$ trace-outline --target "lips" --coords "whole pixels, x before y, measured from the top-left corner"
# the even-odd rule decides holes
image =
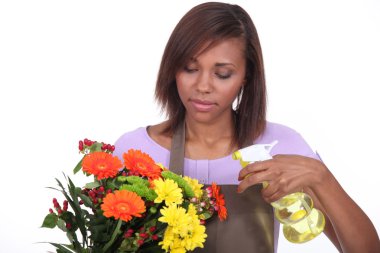
[[[190,102],[197,111],[206,112],[210,111],[215,107],[216,103],[210,101],[204,100],[194,99],[190,99]]]

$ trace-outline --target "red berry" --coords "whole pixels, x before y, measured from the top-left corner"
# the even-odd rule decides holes
[[[72,227],[73,226],[69,223],[66,223],[66,227],[67,229],[71,229]]]
[[[127,232],[125,233],[124,234],[124,238],[128,238],[132,236],[132,234]]]
[[[93,198],[97,195],[96,194],[94,190],[92,190],[89,192],[89,196]]]
[[[156,227],[154,226],[150,227],[149,230],[150,232],[154,232],[156,229]]]
[[[53,209],[50,208],[49,211],[49,213],[53,213],[54,212]]]
[[[150,236],[146,233],[141,233],[138,235],[142,238],[144,238],[144,239],[149,237]]]
[[[144,241],[145,240],[141,239],[137,241],[137,243],[140,247],[144,242]]]
[[[63,211],[60,209],[57,210],[57,211],[59,215],[62,214]]]
[[[102,186],[100,186],[98,190],[100,192],[104,192],[104,187]]]
[[[83,141],[79,141],[79,150],[82,151],[83,151],[84,147]]]
[[[84,203],[83,199],[82,201],[81,199],[79,202],[80,205],[83,205]]]
[[[156,235],[152,235],[151,239],[152,237],[152,241],[153,239],[154,241],[158,240],[158,236]]]

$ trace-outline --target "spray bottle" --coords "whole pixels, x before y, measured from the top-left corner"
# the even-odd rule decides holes
[[[317,236],[323,231],[325,224],[325,218],[321,211],[313,207],[313,202],[311,198],[308,194],[301,192],[296,192],[291,194],[287,195],[276,201],[271,203],[274,209],[275,216],[279,222],[283,224],[283,234],[288,241],[295,243],[302,243],[311,240]],[[270,152],[274,145],[279,141],[275,141],[270,144],[258,144],[249,146],[233,153],[233,159],[240,160],[241,167],[244,167],[251,163],[265,160],[272,159]],[[264,188],[268,186],[268,182],[263,182],[263,186]]]

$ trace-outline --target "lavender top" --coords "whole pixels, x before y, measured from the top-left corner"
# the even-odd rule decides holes
[[[238,179],[238,175],[241,169],[239,161],[233,160],[231,155],[217,159],[211,160],[196,160],[185,158],[184,165],[184,174],[190,177],[198,179],[201,184],[210,184],[214,182],[221,185],[228,184],[236,185],[239,183]],[[271,149],[271,155],[282,154],[295,154],[309,157],[319,159],[318,157],[301,136],[301,135],[292,129],[283,125],[268,122],[264,132],[255,142],[255,144],[267,144],[272,143],[275,139],[279,142]],[[133,131],[125,133],[116,141],[114,154],[123,161],[122,154],[132,148],[137,149],[149,154],[156,162],[162,163],[165,167],[169,167],[170,155],[170,151],[157,143],[148,135],[146,127],[140,127]],[[279,229],[279,224],[275,218],[275,228],[274,232],[275,244],[275,253],[277,250],[277,245]]]

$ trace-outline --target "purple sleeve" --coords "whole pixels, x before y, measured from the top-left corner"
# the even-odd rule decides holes
[[[147,135],[146,129],[144,127],[140,127],[133,131],[126,133],[119,138],[115,143],[115,150],[113,154],[119,157],[123,162],[123,153],[127,152],[130,149],[136,149],[148,154],[148,155],[152,157],[155,162],[161,163],[165,166],[168,166],[169,161],[170,157],[169,155],[169,151],[161,147],[152,141]]]
[[[294,130],[286,126],[278,124],[272,123],[268,123],[265,132],[262,137],[258,140],[260,144],[261,143],[270,143],[275,140],[278,140],[278,142],[273,148],[270,155],[285,154],[292,154],[305,156],[320,160],[319,156],[312,149],[300,134]]]

